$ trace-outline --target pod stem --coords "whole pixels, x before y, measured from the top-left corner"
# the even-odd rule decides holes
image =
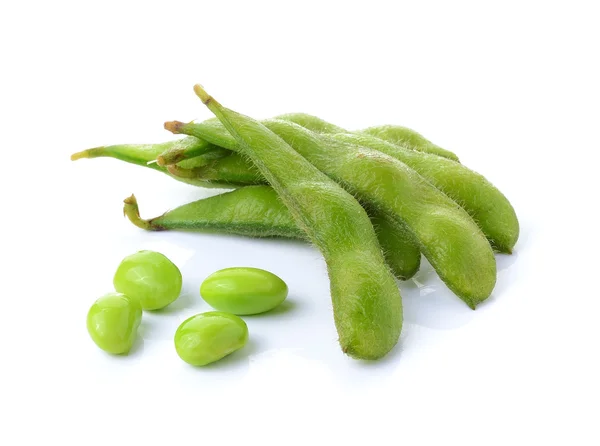
[[[165,229],[161,227],[151,223],[155,219],[146,220],[141,218],[139,213],[139,209],[136,198],[133,193],[131,196],[126,198],[124,201],[123,213],[130,221],[132,223],[139,228],[151,231],[159,231]]]

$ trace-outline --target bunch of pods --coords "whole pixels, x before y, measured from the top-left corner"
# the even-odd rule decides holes
[[[150,145],[119,145],[94,148],[73,155],[72,159],[110,157],[156,170],[191,185],[234,189],[228,192],[181,206],[153,219],[141,219],[134,195],[124,201],[124,212],[133,224],[147,230],[208,230],[254,237],[282,237],[308,240],[319,248],[327,264],[335,322],[342,351],[355,358],[376,360],[389,352],[398,341],[402,326],[402,302],[395,279],[408,280],[418,271],[422,254],[426,257],[445,284],[472,309],[490,296],[497,280],[494,252],[511,253],[519,234],[519,225],[514,209],[504,195],[481,175],[462,165],[456,155],[432,143],[416,132],[401,126],[385,125],[351,132],[305,113],[288,114],[260,122],[224,107],[196,84],[194,91],[216,117],[200,123],[167,122],[164,127],[173,133],[188,136],[172,142]]]

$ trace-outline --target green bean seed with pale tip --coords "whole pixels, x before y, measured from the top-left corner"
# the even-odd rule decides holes
[[[113,280],[115,290],[137,300],[144,310],[153,310],[162,309],[176,300],[180,295],[182,284],[182,278],[181,273],[175,264],[162,254],[154,251],[143,250],[124,258],[116,270]]]
[[[120,293],[109,293],[95,301],[88,312],[87,317],[87,329],[90,336],[96,345],[103,350],[112,354],[127,354],[130,350],[137,336],[137,331],[141,321],[142,315],[142,309],[138,301]]]
[[[174,337],[176,352],[183,361],[194,366],[203,366],[219,360],[241,348],[248,342],[248,329],[246,324],[242,319],[235,315],[223,312],[206,312],[190,317],[179,326]]]
[[[262,313],[271,310],[279,305],[287,298],[288,288],[285,282],[273,273],[262,269],[249,267],[233,267],[220,270],[207,277],[200,286],[200,293],[203,299],[216,310],[223,311],[239,315],[249,315]]]

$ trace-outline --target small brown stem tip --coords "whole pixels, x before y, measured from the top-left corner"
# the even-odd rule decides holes
[[[204,89],[200,84],[196,84],[194,87],[194,91],[204,104],[207,105],[213,99]]]
[[[124,204],[133,205],[137,205],[137,201],[135,195],[133,194],[125,199],[124,200]]]
[[[169,131],[175,134],[181,133],[180,132],[180,130],[184,123],[179,121],[170,121],[164,123],[164,128]]]

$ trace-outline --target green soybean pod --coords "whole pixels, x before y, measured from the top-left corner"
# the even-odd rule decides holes
[[[489,241],[493,248],[500,252],[511,253],[518,239],[520,230],[517,215],[509,200],[492,184],[484,177],[463,165],[444,158],[434,156],[430,154],[412,151],[369,135],[349,134],[337,134],[332,136],[322,136],[326,140],[334,139],[369,148],[385,153],[401,161],[413,169],[465,209],[478,225]]]
[[[492,249],[484,235],[468,213],[443,193],[405,164],[383,153],[367,148],[332,140],[325,145],[322,138],[297,124],[280,120],[263,121],[264,125],[276,133],[318,168],[345,187],[363,201],[405,225],[419,243],[420,250],[429,261],[440,277],[452,291],[473,309],[490,295],[496,283],[496,264]]]
[[[311,130],[321,133],[328,133],[333,135],[322,135],[326,142],[333,138],[356,145],[374,149],[398,159],[413,169],[460,205],[471,215],[488,239],[493,248],[500,252],[511,253],[519,235],[519,223],[514,209],[506,197],[483,176],[452,160],[452,157],[441,157],[434,154],[412,150],[401,144],[394,144],[381,139],[381,135],[373,136],[376,132],[366,133],[356,132],[352,133],[340,132],[340,128],[310,115],[298,114],[283,115],[288,120]],[[386,126],[391,131],[393,126]]]
[[[181,165],[168,165],[166,168],[169,174],[177,178],[184,178],[190,180],[196,180],[221,183],[225,182],[236,185],[247,185],[262,184],[266,182],[258,170],[250,163],[244,159],[239,154],[230,152],[229,156],[223,157],[203,164],[197,167],[187,168]],[[191,161],[197,158],[190,158]],[[218,150],[226,150],[221,148]],[[208,152],[205,156],[211,152]]]
[[[180,358],[187,363],[196,366],[203,366],[219,360],[241,348],[248,342],[248,329],[246,324],[240,317],[224,312],[206,312],[187,318],[178,328],[174,337],[176,351]]]
[[[477,225],[465,210],[404,163],[381,152],[331,139],[325,141],[320,135],[289,121],[277,120],[264,120],[263,124],[284,140],[306,159],[368,205],[387,215],[399,224],[404,224],[419,243],[419,248],[448,287],[468,305],[474,309],[476,305],[489,297],[496,283],[496,264],[491,246]],[[221,147],[236,150],[236,140],[215,125],[169,123],[165,126],[179,132],[203,138]]]
[[[369,132],[374,133],[379,129],[379,137],[390,141],[396,144],[400,144],[407,149],[431,154],[450,159],[457,162],[459,161],[457,155],[432,143],[416,132],[405,127],[387,125],[354,132],[356,134],[366,134],[363,132]],[[303,127],[320,134],[353,133],[340,127],[323,120],[315,116],[304,113],[289,113],[277,116],[273,119],[278,119],[293,122]],[[184,159],[188,159],[207,153],[204,146],[197,147],[183,148],[179,149],[175,147],[166,151],[157,157],[157,163],[161,166],[172,164]],[[219,126],[219,121],[213,118],[199,123],[200,125],[210,127]]]
[[[179,181],[193,185],[208,188],[234,188],[242,185],[259,183],[262,181],[257,172],[252,166],[240,159],[239,155],[230,153],[231,151],[220,148],[194,137],[189,137],[178,140],[157,144],[124,144],[98,147],[75,153],[70,157],[73,161],[86,158],[93,158],[108,157],[155,170],[166,174]],[[203,175],[201,179],[197,176],[184,176],[170,173],[168,168],[157,164],[155,160],[165,151],[169,153],[177,153],[177,166],[170,166],[170,170],[182,169],[189,170],[201,168]],[[193,158],[187,157],[190,153],[194,154]]]
[[[181,273],[175,264],[162,254],[154,251],[143,250],[124,258],[116,270],[113,280],[115,290],[125,294],[132,298],[137,299],[144,310],[157,310],[165,307],[177,299],[180,295],[182,284],[182,278]]]
[[[151,219],[141,219],[136,197],[132,195],[124,200],[123,212],[135,226],[149,231],[178,230],[222,233],[256,237],[278,237],[307,240],[307,236],[297,225],[288,210],[271,187],[263,185],[241,187],[235,190],[186,204]],[[420,265],[420,252],[418,246],[398,229],[398,225],[388,218],[368,211],[387,263],[399,280],[406,280],[414,276]]]
[[[130,350],[137,336],[137,331],[141,321],[142,315],[142,309],[138,301],[120,293],[109,293],[96,300],[88,312],[87,317],[87,329],[90,336],[96,345],[103,350],[112,354],[127,354]]]
[[[147,230],[191,230],[210,231],[258,237],[270,237],[305,238],[304,233],[298,229],[289,213],[270,188],[266,194],[262,188],[230,195],[225,194],[185,205],[154,219],[144,220],[140,218],[136,200],[133,196],[125,200],[124,212],[135,225]],[[245,185],[261,184],[266,182],[255,167],[236,153],[211,145],[212,149],[208,153],[205,149],[207,143],[193,144],[199,138],[190,137],[162,144],[104,146],[73,154],[73,159],[104,157],[110,157],[164,173],[178,180],[200,187],[241,188]],[[420,267],[420,253],[414,241],[399,235],[402,231],[393,223],[373,212],[372,218],[378,221],[376,231],[388,264],[398,279],[406,280],[414,276]],[[165,148],[177,155],[179,163],[162,167],[151,161]],[[187,158],[198,148],[202,154],[193,158]],[[222,127],[218,120],[212,119],[215,123]]]
[[[382,125],[367,128],[355,133],[362,133],[374,136],[397,145],[406,147],[416,151],[433,154],[450,159],[455,161],[459,161],[458,157],[453,153],[436,145],[417,132],[406,127],[394,125]]]
[[[373,127],[354,132],[350,132],[342,128],[329,123],[315,116],[303,113],[290,113],[277,116],[276,119],[286,120],[295,123],[312,131],[328,134],[343,133],[369,134],[390,142],[407,148],[415,151],[428,153],[459,162],[458,156],[452,152],[437,146],[417,132],[405,127],[394,125],[385,125]]]
[[[386,262],[391,269],[397,279],[405,281],[411,278],[418,272],[421,262],[421,252],[417,241],[413,235],[408,229],[405,224],[401,224],[388,214],[368,210],[372,222],[379,242],[382,248]]]
[[[384,251],[388,264],[399,279],[406,280],[414,276],[420,267],[421,255],[420,247],[413,233],[407,229],[404,222],[386,214],[376,207],[371,207],[370,215],[377,220],[380,229],[377,233],[379,241]],[[234,138],[220,122],[212,120],[208,120],[198,123],[184,123],[175,121],[165,123],[165,128],[175,133],[182,133],[192,135],[206,140],[215,145],[225,149],[236,150],[237,144]],[[295,125],[299,130],[304,128],[289,122],[278,120],[266,120],[262,123],[268,126],[275,122],[282,124]],[[329,158],[332,163],[337,162],[325,153],[321,154],[313,153],[315,159]],[[292,134],[291,141],[285,141],[306,157],[301,148],[296,147]],[[316,164],[314,159],[309,159],[315,165],[329,175],[329,173]],[[277,135],[278,130],[274,130]]]
[[[296,239],[306,239],[304,232],[298,228],[289,212],[270,186],[248,186],[183,205],[155,218],[145,220],[140,217],[137,201],[133,195],[124,200],[124,213],[132,223],[143,229],[152,231],[175,230],[203,231],[241,235],[255,237],[282,237]]]
[[[380,358],[389,352],[398,341],[402,325],[402,306],[399,291],[391,272],[386,265],[372,225],[365,211],[355,198],[311,164],[279,137],[255,120],[223,107],[197,84],[193,89],[203,102],[223,124],[238,143],[236,150],[250,159],[275,190],[298,224],[321,251],[327,264],[330,280],[335,322],[342,351],[355,358],[368,359]]]
[[[232,313],[238,315],[249,315],[263,313],[273,309],[282,303],[288,295],[288,288],[285,282],[276,275],[263,269],[248,267],[232,267],[217,271],[206,278],[201,285],[200,292],[203,299],[211,306],[217,310]]]

